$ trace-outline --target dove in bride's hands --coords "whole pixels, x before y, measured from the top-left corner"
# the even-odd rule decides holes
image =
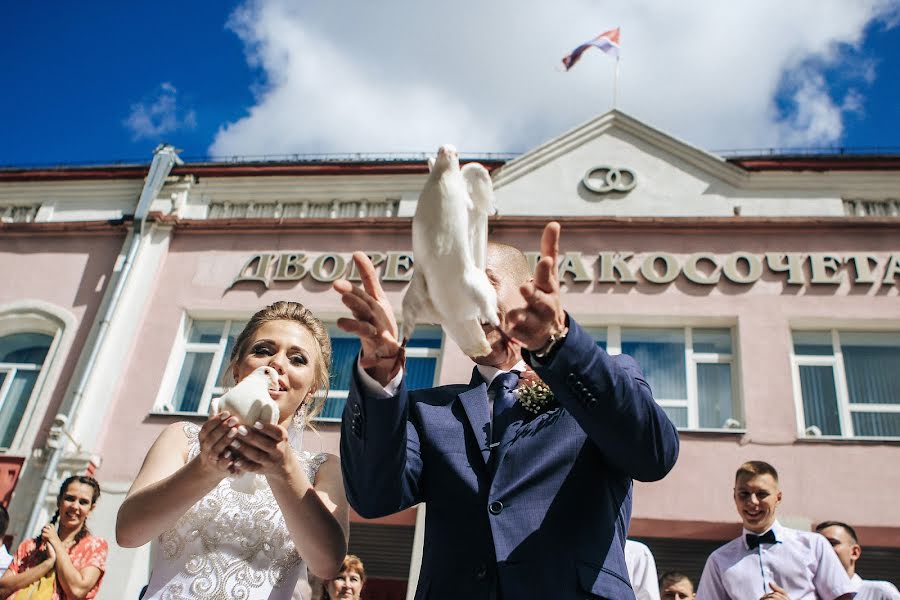
[[[280,412],[278,407],[269,394],[270,389],[279,390],[278,373],[271,367],[263,366],[254,370],[221,397],[214,399],[211,404],[211,415],[226,411],[239,419],[240,423],[246,426],[252,426],[257,422],[268,424],[278,424]],[[261,485],[261,478],[253,473],[245,473],[231,478],[231,486],[233,490],[252,495]]]

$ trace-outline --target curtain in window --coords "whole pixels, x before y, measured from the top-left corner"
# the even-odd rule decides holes
[[[900,413],[877,413],[855,412],[851,412],[855,435],[862,436],[883,436],[900,437]]]
[[[622,331],[622,352],[633,357],[639,364],[653,392],[655,399],[687,399],[684,330],[654,329],[628,329]]]
[[[805,427],[815,426],[819,428],[823,435],[841,435],[838,401],[835,387],[833,367],[829,366],[813,366],[801,365],[799,369],[805,421]]]
[[[843,345],[842,349],[850,403],[879,404],[900,404],[900,347],[871,346],[861,345]]]
[[[435,358],[411,358],[406,361],[407,374],[406,375],[406,382],[408,390],[415,390],[429,388],[434,385],[434,376],[437,362]]]
[[[30,364],[42,365],[49,350],[53,337],[45,334],[30,332],[24,332],[3,336],[0,340],[0,362],[7,363]]]
[[[29,371],[17,370],[8,392],[3,400],[2,407],[0,411],[0,447],[8,448],[12,443],[23,415],[30,399],[39,371],[33,370]],[[0,388],[10,374],[0,372]]]
[[[724,428],[727,420],[734,417],[732,398],[731,365],[727,363],[698,363],[697,368],[699,423],[700,428]]]
[[[662,407],[676,428],[682,429],[688,427],[688,409],[684,407]]]
[[[194,412],[198,410],[202,395],[212,362],[214,354],[207,352],[187,352],[173,397],[173,407],[174,411]]]
[[[231,353],[237,337],[245,327],[246,323],[242,322],[232,322],[231,326],[227,334],[226,345],[223,354],[221,365],[215,381],[215,385],[220,386],[229,385],[233,385],[231,374],[226,372],[230,359]]]
[[[356,358],[361,348],[358,338],[340,337],[332,337],[332,355],[331,390],[349,390],[356,362]]]

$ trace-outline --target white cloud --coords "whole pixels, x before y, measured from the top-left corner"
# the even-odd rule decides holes
[[[847,111],[861,112],[865,99],[858,89],[836,93],[824,75],[842,64],[872,74],[873,61],[841,49],[859,47],[865,28],[876,19],[886,27],[896,22],[897,0],[771,0],[743,3],[697,0],[679,2],[592,0],[495,0],[491,2],[459,0],[451,5],[416,1],[322,3],[291,0],[249,0],[233,14],[229,25],[245,43],[248,60],[264,77],[255,88],[256,101],[245,117],[221,127],[209,149],[212,155],[246,155],[294,153],[430,151],[445,141],[455,143],[462,152],[523,151],[611,108],[614,60],[591,49],[571,72],[562,72],[558,61],[577,44],[614,25],[623,28],[619,109],[699,146],[714,149],[834,143],[840,139]]]
[[[193,109],[186,110],[179,108],[178,103],[177,89],[169,82],[164,82],[159,87],[157,94],[152,99],[131,105],[131,112],[123,123],[132,133],[132,140],[149,139],[157,139],[161,136],[182,129],[192,129],[196,127],[196,113]]]

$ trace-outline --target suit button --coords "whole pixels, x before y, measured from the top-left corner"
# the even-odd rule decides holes
[[[503,504],[499,501],[495,501],[490,503],[489,507],[489,512],[494,515],[497,515],[501,513],[503,509]]]
[[[475,575],[477,580],[484,580],[486,577],[487,573],[487,569],[486,565],[482,564],[478,568]]]
[[[352,407],[352,412],[353,410],[354,415],[359,415],[361,414],[361,410],[359,405],[358,404],[354,404]]]

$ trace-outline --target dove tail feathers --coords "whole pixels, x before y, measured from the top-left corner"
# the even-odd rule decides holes
[[[445,328],[466,356],[473,357],[485,356],[491,353],[491,348],[480,324],[477,320],[467,320],[469,321],[446,324]]]

